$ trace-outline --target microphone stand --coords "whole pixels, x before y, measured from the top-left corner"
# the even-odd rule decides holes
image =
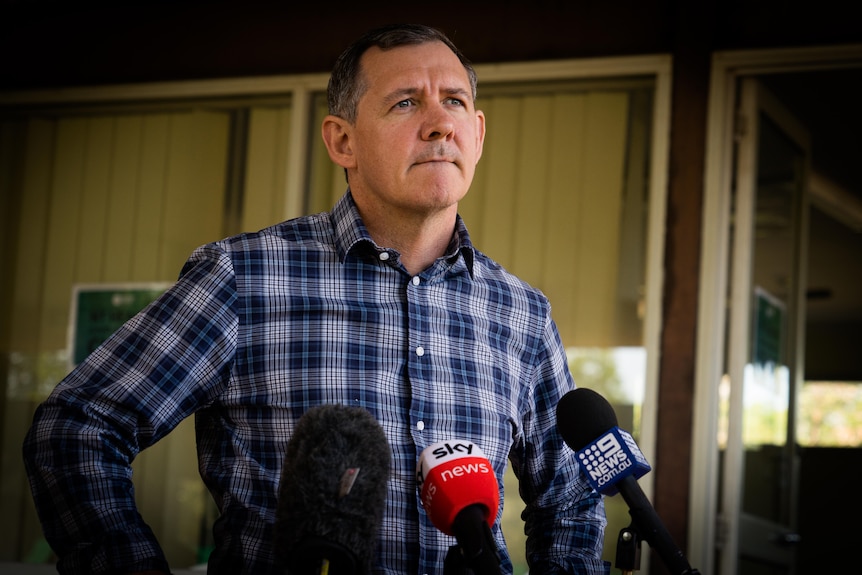
[[[615,566],[620,569],[623,575],[631,575],[640,568],[641,551],[640,538],[636,528],[632,523],[628,526],[620,530],[617,542]]]
[[[615,567],[620,569],[623,575],[632,575],[640,568],[641,552],[641,541],[643,540],[634,520],[630,525],[620,530],[617,542]],[[688,564],[681,554],[670,560],[668,565],[667,559],[660,553],[661,558],[666,560],[666,564],[675,575],[700,575],[699,571]]]
[[[659,556],[673,575],[700,575],[698,570],[691,567],[681,550],[677,547],[644,493],[639,487],[635,478],[631,476],[626,476],[618,484],[619,492],[628,505],[632,522],[630,526],[621,530],[620,539],[623,543],[623,551],[629,555],[622,557],[624,574],[626,567],[630,567],[629,575],[635,568],[639,568],[640,551],[639,547],[641,539],[646,540]],[[633,545],[635,550],[633,557],[630,552]],[[618,561],[620,554],[618,546]]]
[[[620,569],[623,575],[632,575],[640,568],[641,552],[641,538],[637,528],[633,523],[626,527],[621,529],[618,537],[615,563],[615,567]],[[680,575],[701,575],[697,569],[686,566],[683,571],[679,572]]]
[[[458,544],[450,547],[444,562],[444,575],[501,575],[499,559],[496,552],[496,545],[489,526],[485,520],[485,509],[479,505],[470,505],[459,512],[453,523],[453,528]]]
[[[444,575],[499,575],[501,572],[499,566],[496,562],[490,562],[486,560],[479,563],[469,560],[465,556],[463,550],[460,545],[451,545],[449,549],[444,562]]]
[[[450,546],[444,562],[444,575],[473,575],[473,571],[467,566],[466,561],[462,553],[459,544]]]

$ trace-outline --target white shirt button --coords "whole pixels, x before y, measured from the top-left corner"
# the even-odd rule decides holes
[[[422,346],[418,346],[415,351],[416,355],[420,357],[424,355],[425,353],[425,351],[423,347]]]
[[[388,252],[384,251],[379,253],[379,259],[382,261],[386,261],[388,260],[390,256]]]
[[[418,276],[414,276],[411,281],[413,285],[419,285],[420,281],[421,281],[419,277]]]
[[[421,420],[417,422],[416,426],[417,430],[421,431],[424,430],[425,426],[424,421],[421,421]]]

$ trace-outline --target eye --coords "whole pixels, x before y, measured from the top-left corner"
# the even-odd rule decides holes
[[[397,108],[407,108],[413,105],[413,101],[409,99],[405,99],[400,101],[396,103],[394,107]]]
[[[446,103],[455,106],[463,107],[465,105],[464,101],[458,98],[452,97],[446,99]]]

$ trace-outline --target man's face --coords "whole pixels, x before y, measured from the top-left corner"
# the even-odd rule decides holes
[[[361,61],[365,92],[358,103],[356,123],[347,127],[351,158],[347,164],[351,188],[358,202],[373,202],[378,209],[430,212],[455,208],[470,186],[482,149],[485,131],[484,115],[475,109],[467,73],[456,55],[444,43],[434,42],[383,51],[375,47],[365,53]]]

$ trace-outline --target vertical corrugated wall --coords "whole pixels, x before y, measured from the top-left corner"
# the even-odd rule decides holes
[[[511,271],[545,292],[551,301],[562,337],[567,346],[615,346],[614,337],[621,220],[627,146],[629,94],[622,91],[488,97],[479,102],[489,125],[484,153],[472,188],[460,209],[476,245]]]

